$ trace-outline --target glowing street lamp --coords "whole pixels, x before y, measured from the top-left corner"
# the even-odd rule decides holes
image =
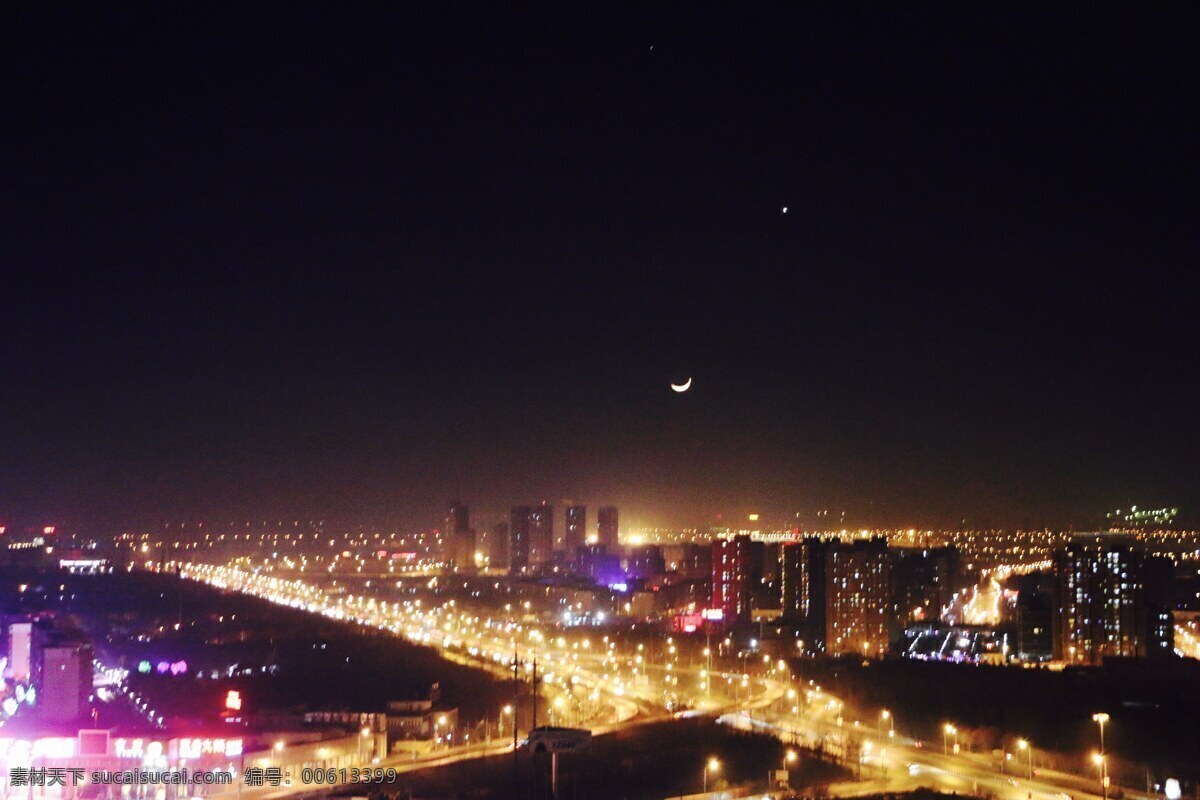
[[[1016,744],[1019,750],[1025,751],[1027,754],[1028,768],[1028,776],[1031,781],[1033,777],[1033,748],[1031,742],[1025,739],[1019,739]]]
[[[1092,715],[1092,720],[1099,725],[1100,739],[1100,756],[1106,753],[1105,747],[1104,730],[1106,724],[1110,719],[1109,713],[1099,712]]]
[[[707,794],[708,776],[710,771],[714,773],[718,772],[720,768],[720,763],[718,759],[711,756],[705,764],[703,772],[703,792]]]
[[[957,737],[957,728],[953,725],[948,723],[944,725],[943,730],[944,755],[949,755],[949,750],[948,737],[953,736],[954,740],[954,752],[957,756],[959,752],[959,745]]]
[[[882,728],[883,722],[887,722],[889,726],[888,735],[889,738],[894,738],[895,734],[894,719],[890,711],[886,709],[881,710],[879,728],[879,737],[883,739]]]
[[[1108,789],[1110,781],[1107,770],[1107,760],[1105,755],[1101,753],[1093,753],[1092,760],[1097,766],[1100,773],[1100,779],[1102,790],[1102,796],[1103,800],[1107,800],[1108,796]]]

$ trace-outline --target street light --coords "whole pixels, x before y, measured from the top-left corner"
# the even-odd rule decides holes
[[[895,734],[894,723],[894,719],[890,711],[886,709],[882,710],[880,715],[879,736],[882,740],[883,735],[882,730],[882,726],[883,722],[888,722],[889,726],[888,737],[893,739]]]
[[[783,785],[788,785],[787,776],[789,771],[790,765],[796,761],[798,756],[795,750],[791,749],[787,749],[784,754],[782,761],[782,767],[784,774],[784,781]],[[770,772],[767,780],[768,789],[774,785]]]
[[[1107,771],[1107,761],[1105,755],[1100,753],[1094,753],[1092,759],[1097,766],[1100,772],[1100,778],[1102,790],[1102,796],[1103,800],[1107,800],[1108,796],[1109,777]]]
[[[949,755],[949,751],[948,736],[954,736],[954,753],[958,755],[959,747],[957,736],[958,731],[954,725],[948,723],[944,725],[943,730],[944,755]]]
[[[1031,742],[1024,739],[1018,739],[1017,746],[1019,750],[1026,751],[1028,764],[1028,776],[1031,781],[1033,777],[1033,750]]]
[[[1105,748],[1104,731],[1105,724],[1111,719],[1109,713],[1099,712],[1092,715],[1092,720],[1099,724],[1100,738],[1100,755],[1104,755],[1106,752]]]
[[[718,771],[720,767],[720,761],[714,757],[710,757],[705,764],[703,772],[703,789],[704,793],[707,793],[708,776],[710,771],[714,773]]]

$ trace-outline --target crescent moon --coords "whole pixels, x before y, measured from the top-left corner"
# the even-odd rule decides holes
[[[677,393],[681,393],[685,392],[690,388],[693,379],[690,376],[685,383],[681,385],[671,384],[671,389]]]

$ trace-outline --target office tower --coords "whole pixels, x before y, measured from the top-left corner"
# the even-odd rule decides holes
[[[548,563],[553,559],[554,529],[554,506],[544,501],[532,510],[530,518],[529,547],[529,560],[530,566],[536,566]]]
[[[955,546],[933,548],[898,548],[893,551],[893,565],[895,585],[895,602],[899,610],[901,619],[906,623],[936,622],[940,619],[943,609],[949,607],[954,594],[960,587],[962,580],[960,554]]]
[[[826,654],[854,654],[871,657],[883,657],[890,646],[894,608],[891,595],[891,566],[886,538],[877,537],[848,543],[834,542],[825,555],[825,628],[824,645]]]
[[[511,566],[510,561],[510,541],[509,524],[505,522],[498,522],[492,526],[489,536],[489,564],[492,569],[507,569]]]
[[[510,568],[514,573],[526,570],[530,565],[531,510],[529,506],[517,506],[512,508],[510,516],[509,548]]]
[[[1146,655],[1148,641],[1144,551],[1132,536],[1118,534],[1086,534],[1075,537],[1054,555],[1056,583],[1054,630],[1054,657],[1069,664],[1100,664],[1104,658],[1113,656],[1134,657]]]
[[[454,564],[456,569],[463,570],[470,569],[475,566],[475,554],[476,550],[475,531],[470,528],[468,507],[458,502],[450,502],[445,522],[445,534],[450,557]]]
[[[618,512],[616,506],[605,506],[598,509],[597,515],[598,523],[598,544],[605,548],[609,553],[617,553],[619,549]]]
[[[44,646],[40,653],[40,683],[38,694],[39,715],[43,720],[53,722],[70,722],[79,720],[87,715],[90,705],[93,668],[91,647],[86,644],[75,643]]]
[[[802,541],[785,545],[782,549],[781,582],[780,596],[782,618],[797,624],[806,650],[820,652],[824,650],[826,595],[826,554],[833,545],[828,541],[815,537],[806,537]]]
[[[14,623],[9,626],[8,676],[16,683],[28,683],[32,674],[33,660],[33,623]]]
[[[582,505],[573,505],[566,508],[565,525],[565,533],[563,546],[571,558],[574,558],[578,549],[586,544],[586,507]]]
[[[750,537],[742,535],[731,538],[714,540],[712,544],[712,597],[711,608],[721,612],[721,619],[725,625],[734,625],[750,621],[749,547]]]
[[[803,620],[805,615],[802,609],[802,595],[801,590],[804,565],[802,556],[805,551],[803,543],[785,543],[781,549],[780,590],[781,604],[781,614],[784,619],[794,622]]]

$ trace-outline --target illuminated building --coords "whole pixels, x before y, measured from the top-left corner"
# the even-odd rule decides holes
[[[786,619],[801,623],[803,636],[815,651],[823,650],[825,633],[826,555],[832,543],[815,537],[807,537],[800,542],[786,544],[782,549],[781,585],[782,615]]]
[[[450,502],[448,511],[445,521],[445,533],[451,559],[457,569],[468,569],[474,567],[474,557],[476,549],[475,532],[470,526],[468,507],[458,502]]]
[[[956,546],[933,548],[897,548],[893,550],[893,570],[895,585],[895,601],[905,622],[935,622],[939,620],[943,610],[950,606],[954,593],[960,588],[961,578],[960,555]]]
[[[605,506],[598,509],[598,543],[610,553],[617,553],[619,547],[618,512],[616,506]]]
[[[887,542],[883,537],[845,542],[833,542],[825,553],[825,626],[824,645],[826,654],[854,654],[877,657],[885,654],[890,644],[894,613],[891,588],[891,565]]]
[[[548,563],[553,559],[554,531],[554,506],[545,501],[532,510],[530,515],[529,538],[529,566],[536,566]]]
[[[735,537],[714,540],[712,544],[712,595],[711,608],[718,611],[724,624],[731,625],[749,622],[751,607],[750,601],[749,552],[750,536],[740,535]]]
[[[40,685],[38,695],[39,717],[46,722],[68,722],[78,720],[86,716],[90,708],[93,673],[91,647],[84,643],[49,645],[40,650]]]
[[[573,505],[566,508],[563,546],[573,559],[578,549],[586,544],[586,505]]]
[[[530,561],[531,510],[529,506],[517,506],[512,508],[510,516],[509,547],[510,565],[512,572],[519,572],[529,568]]]
[[[1077,536],[1054,554],[1056,585],[1054,632],[1054,657],[1071,664],[1100,664],[1105,657],[1137,657],[1146,655],[1148,642],[1144,550],[1131,536],[1119,534],[1089,534]]]

